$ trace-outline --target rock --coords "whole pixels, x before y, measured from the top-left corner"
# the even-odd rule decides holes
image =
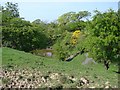
[[[89,84],[89,80],[87,78],[83,77],[81,79],[80,77],[79,84],[78,82],[79,86],[89,85],[87,84]]]
[[[42,82],[46,82],[46,79],[44,77],[40,78],[44,81]]]
[[[105,84],[105,85],[109,85],[111,83],[107,81]]]
[[[57,73],[52,73],[48,76],[52,79],[58,79],[60,75]]]
[[[79,80],[81,81],[85,84],[88,84],[89,82],[90,81],[83,77]]]
[[[76,81],[78,81],[76,80],[78,79],[73,76],[68,76],[68,78],[75,82]]]
[[[82,65],[91,64],[91,63],[96,64],[97,64],[94,60],[93,58],[89,58],[88,55],[88,53],[85,54],[86,58],[84,62],[82,62]]]
[[[105,86],[105,88],[110,88],[110,86]]]
[[[93,85],[92,87],[88,87],[91,88],[95,88]]]

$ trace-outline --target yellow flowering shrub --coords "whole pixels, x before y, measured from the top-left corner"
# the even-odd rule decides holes
[[[74,31],[72,37],[74,37],[78,38],[80,34],[80,30],[76,30],[75,33]]]
[[[78,37],[79,39],[80,34],[80,30],[75,30],[77,31],[73,32],[73,34],[71,38],[71,42],[74,46],[77,42]]]

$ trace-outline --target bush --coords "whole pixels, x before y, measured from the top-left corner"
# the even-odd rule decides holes
[[[56,54],[59,60],[60,60],[64,61],[65,59],[68,55],[68,51],[65,49],[67,48],[65,48],[60,45],[58,45],[56,49]]]
[[[47,44],[48,38],[36,27],[32,27],[28,26],[30,27],[24,27],[20,28],[14,27],[3,27],[2,32],[2,42],[3,46],[5,46],[13,48],[20,50],[27,51],[31,51],[31,50],[39,48],[39,49],[44,48],[48,45]]]

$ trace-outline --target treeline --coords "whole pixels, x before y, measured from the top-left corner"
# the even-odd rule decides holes
[[[84,51],[89,53],[90,57],[92,57],[96,60],[101,61],[114,61],[119,59],[120,57],[120,11],[115,11],[111,9],[103,13],[97,10],[94,11],[95,15],[91,17],[91,13],[87,11],[73,12],[69,12],[62,15],[55,21],[48,23],[44,22],[39,19],[36,20],[32,22],[27,21],[20,17],[18,10],[18,4],[16,3],[14,4],[9,2],[7,3],[6,3],[5,7],[2,6],[2,17],[2,21],[1,25],[2,29],[2,45],[20,50],[26,51],[30,51],[32,50],[45,48],[49,46],[52,46],[56,52],[56,56],[57,54],[59,59],[63,60],[71,54],[77,51],[79,51],[85,48]],[[76,35],[72,35],[78,31],[79,33],[79,37],[73,37]],[[89,18],[91,18],[92,19],[90,21]],[[74,45],[73,43],[74,40]]]
[[[2,45],[5,46],[13,48],[20,50],[26,51],[30,51],[34,49],[41,48],[39,49],[44,48],[47,46],[47,41],[48,43],[49,39],[44,33],[44,29],[45,29],[44,27],[45,25],[40,26],[33,22],[34,23],[29,23],[31,22],[24,20],[22,17],[21,19],[18,11],[18,7],[17,3],[13,4],[14,3],[7,2],[5,7],[2,7],[2,14],[1,12],[2,16]]]

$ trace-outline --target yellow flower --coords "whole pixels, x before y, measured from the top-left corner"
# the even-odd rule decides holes
[[[80,30],[76,30],[73,34],[72,37],[74,37],[78,38],[80,34]]]
[[[71,40],[72,38],[71,42],[74,46],[77,42],[78,37],[79,39],[80,34],[80,30],[76,30],[75,33],[74,31],[72,36]]]

